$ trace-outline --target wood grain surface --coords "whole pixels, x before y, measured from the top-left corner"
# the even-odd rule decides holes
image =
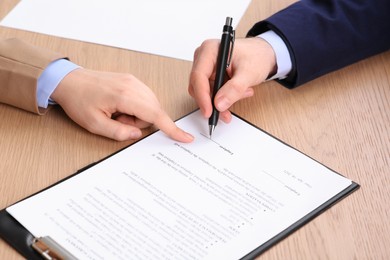
[[[255,96],[235,104],[231,110],[285,142],[361,185],[360,189],[325,212],[261,255],[259,259],[386,259],[390,257],[390,55],[388,51],[319,78],[293,90],[289,90],[273,81],[257,86]],[[80,168],[100,159],[130,144],[132,142],[118,142],[89,133],[71,121],[59,107],[54,107],[46,116],[38,116],[0,103],[0,205],[1,209],[70,175]],[[0,38],[17,37],[35,45],[55,50],[68,56],[73,62],[90,69],[131,73],[147,84],[156,94],[164,108],[172,118],[176,119],[195,109],[197,105],[187,93],[188,77],[192,66],[190,62],[35,33],[0,26]],[[257,21],[265,18],[293,2],[289,0],[253,0],[237,28],[237,37],[244,37],[248,29]],[[0,239],[0,259],[21,259],[20,255]],[[0,5],[0,20],[17,4],[18,0],[1,0]],[[143,133],[150,133],[152,129]]]

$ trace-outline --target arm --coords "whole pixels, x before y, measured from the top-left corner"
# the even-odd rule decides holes
[[[390,20],[389,16],[390,10],[390,1],[382,0],[360,1],[355,0],[347,1],[329,0],[325,1],[303,0],[295,3],[265,20],[256,24],[249,32],[248,36],[254,36],[271,29],[277,33],[286,43],[291,55],[293,64],[293,70],[286,79],[279,82],[290,88],[298,86],[332,71],[336,70],[363,59],[390,49]]]
[[[292,68],[286,77],[281,77],[278,81],[287,87],[292,88],[305,83],[320,76],[348,65],[362,59],[389,49],[390,45],[390,1],[382,0],[363,1],[353,0],[347,1],[329,0],[325,1],[315,0],[302,0],[271,16],[266,20],[258,23],[249,31],[248,36],[256,36],[271,29],[283,39],[288,48],[292,63]],[[249,37],[244,39],[237,39],[231,64],[227,71],[230,78],[217,93],[214,101],[223,121],[229,122],[231,116],[228,109],[236,102],[253,95],[253,87],[258,85],[274,74],[278,67],[274,47],[258,37]],[[213,80],[218,46],[218,40],[206,40],[195,52],[188,90],[197,102],[204,116],[208,118],[211,113],[210,84]]]
[[[25,43],[17,39],[7,39],[5,40],[0,40],[0,102],[8,104],[34,113],[41,114],[45,113],[45,109],[38,108],[36,97],[36,92],[37,80],[47,65],[53,61],[64,57],[57,53],[42,49]]]
[[[51,99],[60,105],[71,119],[89,131],[93,133],[120,141],[139,138],[142,134],[141,129],[154,125],[160,129],[171,138],[183,142],[191,142],[193,137],[176,126],[176,125],[161,107],[155,95],[146,85],[130,74],[112,73],[96,71],[79,68],[71,71],[61,80],[51,95]],[[0,41],[0,102],[15,106],[41,115],[46,109],[38,108],[37,101],[37,85],[38,79],[49,64],[53,61],[63,58],[61,55],[26,44],[16,39]]]

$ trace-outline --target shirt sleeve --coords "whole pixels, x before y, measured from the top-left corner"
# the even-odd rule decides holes
[[[257,36],[268,42],[272,47],[275,53],[276,59],[277,68],[277,72],[269,78],[267,80],[279,79],[283,79],[287,77],[287,76],[290,72],[292,68],[292,63],[289,51],[286,44],[281,38],[281,37],[271,30],[269,30]]]
[[[37,86],[37,102],[39,107],[43,108],[47,108],[49,104],[54,104],[56,103],[49,99],[51,95],[54,91],[63,78],[72,71],[81,67],[65,59],[59,59],[50,63],[44,70],[38,79]]]

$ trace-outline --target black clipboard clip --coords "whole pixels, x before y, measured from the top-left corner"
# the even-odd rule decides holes
[[[36,251],[41,255],[43,259],[50,260],[76,260],[77,258],[73,256],[70,252],[65,249],[49,236],[44,236],[46,237],[34,238],[32,245],[31,244],[32,248]]]

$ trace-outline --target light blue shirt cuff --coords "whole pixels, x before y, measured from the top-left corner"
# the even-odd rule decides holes
[[[50,63],[45,69],[42,73],[38,79],[37,86],[37,102],[39,107],[43,108],[47,108],[49,104],[54,104],[56,103],[49,99],[51,95],[54,91],[63,78],[69,73],[74,70],[81,67],[65,59],[60,59]]]
[[[292,68],[292,63],[289,51],[285,43],[274,31],[270,30],[268,31],[263,33],[257,36],[268,42],[272,47],[275,53],[276,58],[277,70],[276,74],[274,75],[270,78],[267,80],[278,79],[283,79],[287,77],[290,72]]]

